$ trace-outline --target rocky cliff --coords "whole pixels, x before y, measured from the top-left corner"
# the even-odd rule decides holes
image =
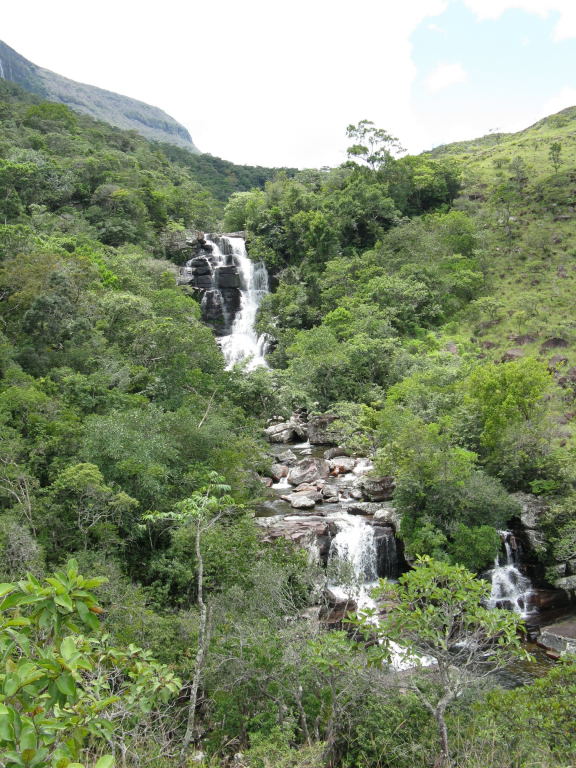
[[[185,148],[195,153],[199,152],[186,128],[160,109],[134,99],[89,85],[76,82],[34,64],[0,40],[0,77],[18,84],[19,86],[48,100],[62,103],[74,110],[123,129],[135,131],[149,139],[172,144]]]

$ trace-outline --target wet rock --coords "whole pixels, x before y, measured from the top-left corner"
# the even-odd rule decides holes
[[[296,466],[292,467],[288,475],[288,481],[293,485],[297,486],[303,483],[312,483],[320,479],[328,476],[329,472],[329,465],[327,461],[323,459],[313,458],[304,458],[298,462]]]
[[[365,476],[361,477],[359,486],[363,496],[370,501],[385,501],[389,500],[393,497],[395,488],[395,482],[394,478],[389,476],[379,477]]]
[[[269,477],[260,477],[260,480],[264,486],[269,487],[271,487],[273,483],[273,479]]]
[[[233,266],[223,266],[216,269],[215,274],[215,283],[218,288],[240,288],[240,278],[237,267]]]
[[[339,502],[339,497],[337,496],[329,496],[331,497],[324,498],[324,503],[327,504],[335,504]]]
[[[343,456],[339,456],[329,460],[329,465],[331,473],[342,474],[352,472],[356,464],[356,459],[349,457]]]
[[[543,646],[554,650],[561,654],[576,653],[576,620],[573,619],[561,621],[544,628],[541,633],[538,643]]]
[[[333,628],[342,627],[347,614],[357,611],[358,606],[356,602],[342,591],[336,588],[327,587],[324,592],[325,603],[320,612],[320,620],[325,624]]]
[[[342,440],[341,432],[331,425],[337,420],[337,416],[333,414],[323,414],[309,417],[308,424],[308,439],[312,445],[338,445]]]
[[[288,443],[294,439],[294,431],[290,422],[282,422],[270,426],[265,429],[265,433],[269,441],[275,443]]]
[[[392,526],[396,532],[399,530],[401,518],[395,507],[382,507],[374,513],[374,522],[386,524]]]
[[[308,437],[308,426],[302,414],[294,411],[290,419],[290,423],[297,437],[302,440],[306,440]]]
[[[307,515],[305,514],[259,518],[255,518],[256,524],[262,528],[262,540],[266,543],[271,543],[280,538],[290,541],[299,547],[310,550],[316,550],[320,559],[325,563],[327,562],[331,539],[336,533],[335,525],[332,521],[316,513]]]
[[[289,450],[284,451],[276,456],[277,461],[288,466],[293,466],[298,463],[298,459],[296,455],[292,450],[288,449]]]
[[[325,498],[338,497],[339,489],[337,485],[333,483],[325,483],[322,488],[322,493]]]
[[[377,503],[371,502],[353,502],[346,507],[346,511],[350,514],[355,515],[359,515],[370,516],[374,514],[381,509],[381,505]]]
[[[273,464],[270,469],[270,475],[275,483],[279,482],[282,478],[287,477],[288,473],[288,467],[282,464]]]
[[[328,460],[332,459],[336,457],[347,457],[351,455],[344,447],[339,446],[337,447],[333,447],[326,450],[323,454],[324,458]]]
[[[316,501],[312,498],[306,495],[297,494],[293,494],[289,497],[285,497],[289,502],[294,509],[310,509],[315,507]]]

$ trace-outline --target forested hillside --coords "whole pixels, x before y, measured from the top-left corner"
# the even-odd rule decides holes
[[[191,766],[410,768],[445,765],[559,768],[573,763],[575,666],[568,657],[549,670],[535,667],[524,646],[521,616],[489,605],[490,586],[483,577],[503,545],[498,531],[520,517],[519,491],[542,503],[529,557],[540,584],[573,594],[576,578],[574,468],[574,329],[571,317],[574,159],[571,110],[523,132],[396,159],[397,141],[367,121],[348,128],[349,161],[336,169],[299,171],[242,167],[156,143],[77,114],[0,81],[0,431],[0,746],[5,767]],[[375,476],[391,478],[406,571],[395,585],[382,585],[378,611],[334,615],[325,570],[308,548],[281,537],[265,542],[254,513],[267,498],[272,459],[263,436],[267,420],[289,419],[295,409],[308,416],[330,413],[342,452],[373,459]],[[262,302],[257,326],[270,337],[269,368],[227,370],[212,330],[201,321],[200,295],[190,286],[177,287],[178,266],[191,256],[188,243],[193,231],[246,231],[249,256],[267,263],[273,290]],[[505,690],[493,673],[515,662],[532,684]]]

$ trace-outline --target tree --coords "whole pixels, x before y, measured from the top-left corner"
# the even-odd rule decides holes
[[[394,609],[376,624],[380,644],[373,651],[373,660],[378,663],[396,661],[396,666],[413,668],[409,676],[403,675],[400,684],[415,693],[436,721],[440,748],[439,767],[451,764],[449,736],[445,715],[449,706],[467,690],[517,658],[531,658],[521,647],[519,635],[523,623],[516,614],[499,609],[489,610],[483,606],[490,595],[490,586],[462,566],[455,566],[423,557],[417,560],[415,568],[401,577],[395,586],[382,581],[376,593],[394,600]],[[370,634],[374,634],[375,609],[359,615],[355,621]]]
[[[561,163],[562,145],[560,141],[556,141],[551,144],[549,148],[549,158],[554,168],[557,174]]]
[[[386,165],[392,157],[393,152],[399,152],[403,151],[398,139],[390,135],[386,130],[377,128],[373,122],[365,119],[360,121],[357,125],[349,124],[346,130],[346,136],[356,142],[347,149],[347,154],[350,159],[359,160],[364,163],[372,170],[376,170]]]
[[[202,538],[222,517],[235,504],[229,493],[231,489],[216,472],[209,472],[206,484],[196,492],[176,505],[176,511],[168,513],[148,515],[144,518],[152,521],[163,520],[172,520],[182,525],[192,525],[195,533],[195,546],[197,585],[196,599],[199,615],[199,623],[198,644],[189,695],[186,729],[182,742],[180,757],[181,765],[185,766],[190,745],[194,737],[196,711],[199,689],[209,643],[209,610],[204,597],[204,561],[202,547]]]

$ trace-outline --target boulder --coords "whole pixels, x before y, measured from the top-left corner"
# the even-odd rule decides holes
[[[269,441],[275,443],[288,443],[294,439],[294,431],[290,423],[291,422],[282,422],[270,426],[265,429],[265,433]]]
[[[326,498],[338,497],[339,492],[338,485],[331,483],[325,483],[322,488],[322,495]]]
[[[316,503],[314,499],[306,495],[302,494],[293,494],[287,499],[291,505],[295,509],[309,509],[314,508]]]
[[[344,456],[338,456],[329,460],[329,465],[331,473],[336,474],[342,474],[352,472],[356,464],[356,459]]]
[[[346,511],[350,514],[354,515],[358,515],[371,516],[381,509],[381,505],[377,503],[371,502],[353,502],[346,507]]]
[[[382,507],[375,512],[373,518],[375,523],[387,524],[393,527],[395,531],[399,530],[401,519],[400,515],[394,507]]]
[[[316,503],[323,502],[323,496],[321,492],[315,489],[310,489],[308,490],[304,490],[296,491],[290,494],[281,497],[282,499],[287,501],[291,503],[295,497],[306,497],[312,499]]]
[[[568,358],[564,355],[557,354],[551,357],[548,362],[548,370],[553,371],[559,367],[564,367],[569,363]]]
[[[555,651],[560,654],[570,653],[571,654],[576,653],[576,621],[573,619],[564,620],[551,625],[543,629],[539,639],[538,644]]]
[[[513,348],[515,349],[510,349],[505,352],[501,359],[502,363],[512,362],[521,358],[524,356],[523,350],[518,348]]]
[[[288,467],[282,464],[276,463],[271,466],[269,473],[274,482],[279,482],[282,478],[287,477],[288,473]]]
[[[292,515],[255,518],[255,523],[262,528],[262,538],[265,543],[271,543],[279,538],[283,538],[305,549],[316,549],[319,557],[323,562],[327,562],[331,539],[336,534],[334,522],[315,513],[308,515]]]
[[[292,450],[288,449],[280,453],[276,456],[277,461],[288,466],[294,466],[299,461],[296,455]]]
[[[548,339],[541,345],[540,350],[542,353],[550,349],[557,348],[566,348],[569,346],[569,342],[565,339],[561,337],[553,337]]]
[[[302,440],[306,440],[308,436],[308,425],[304,420],[302,415],[298,412],[294,412],[290,419],[290,423],[297,437]]]
[[[359,486],[363,496],[370,501],[385,501],[389,500],[393,497],[395,488],[395,481],[393,477],[386,476],[380,477],[363,476],[360,480]]]
[[[337,496],[329,496],[331,497],[324,498],[324,503],[327,504],[334,504],[339,502],[339,497]]]
[[[295,466],[291,468],[287,478],[290,484],[297,486],[303,483],[312,483],[320,479],[328,476],[329,472],[329,465],[327,461],[323,459],[313,458],[303,458]]]
[[[312,445],[338,445],[342,440],[342,436],[340,432],[332,426],[338,417],[334,414],[323,414],[309,417],[308,424],[308,439]]]
[[[346,456],[346,457],[350,455],[348,451],[344,448],[340,446],[341,447],[333,447],[328,449],[324,451],[323,455],[325,459],[329,460],[338,457],[342,457]]]

